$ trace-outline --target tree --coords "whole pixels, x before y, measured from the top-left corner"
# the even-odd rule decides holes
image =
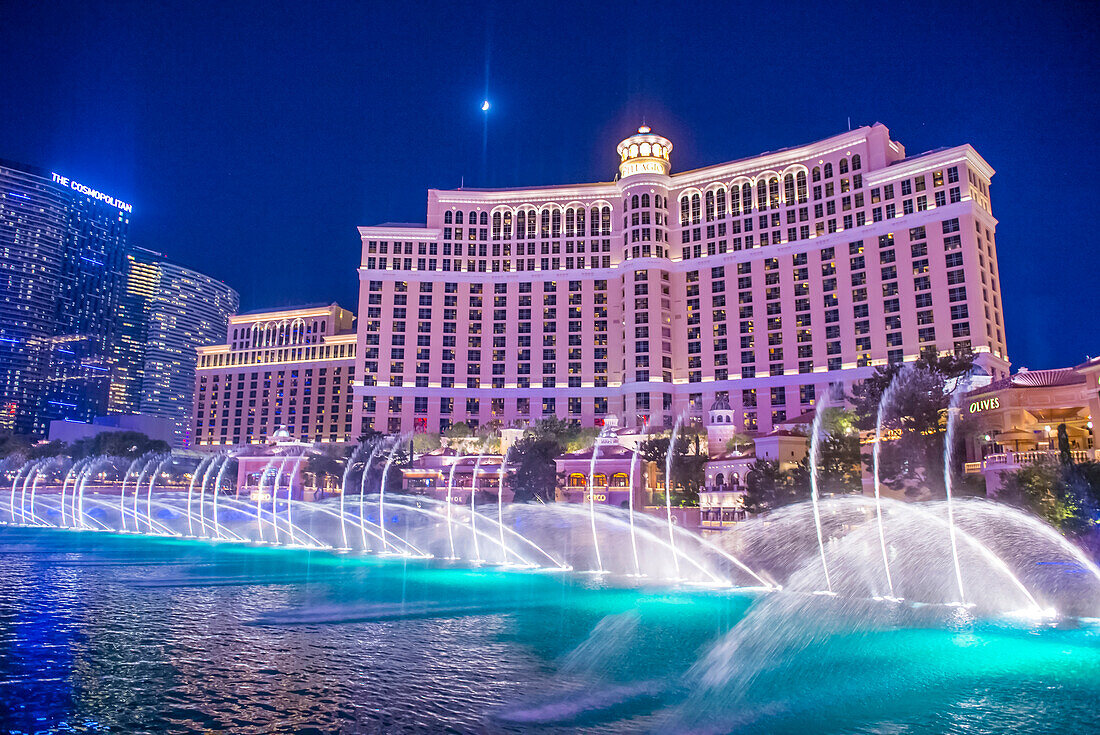
[[[1052,458],[1044,457],[1005,476],[998,499],[1030,509],[1068,537],[1088,547],[1095,553],[1100,550],[1100,464],[1095,462],[1063,463]]]
[[[422,454],[437,450],[441,447],[441,435],[434,433],[421,433],[414,435],[412,440],[413,450],[415,453]]]
[[[60,440],[54,440],[49,442],[41,443],[32,446],[27,455],[29,459],[38,459],[56,457],[67,453],[69,448],[67,444]]]
[[[347,461],[346,457],[338,457],[326,452],[309,454],[304,465],[303,473],[313,476],[315,488],[324,488],[327,484],[327,480],[332,479],[338,483],[341,479]]]
[[[678,435],[672,456],[671,471],[671,486],[674,497],[672,502],[679,505],[692,505],[698,503],[698,488],[705,483],[705,465],[707,458],[695,444],[690,436]],[[666,466],[671,437],[656,437],[640,443],[639,455],[644,461],[656,463],[659,476],[663,478]]]
[[[862,491],[862,458],[859,441],[859,435],[854,426],[855,417],[852,413],[839,408],[825,408],[820,425],[821,434],[819,442],[817,476],[819,493],[824,494],[854,493]],[[799,491],[808,497],[810,492],[810,457],[808,453],[800,466],[799,472],[793,476],[799,487]]]
[[[469,426],[463,422],[457,422],[446,429],[443,433],[444,436],[449,439],[462,439],[469,438],[473,433]]]
[[[864,431],[876,430],[880,403],[886,390],[892,391],[892,396],[884,412],[883,431],[885,441],[880,451],[881,477],[884,483],[903,487],[908,495],[913,496],[930,491],[943,493],[943,455],[946,412],[950,399],[946,387],[949,380],[967,375],[972,369],[972,355],[940,356],[928,355],[911,364],[894,364],[877,368],[874,374],[855,387],[851,397],[857,426]],[[873,469],[873,454],[863,457],[869,470]],[[964,390],[957,380],[953,390]]]
[[[6,458],[13,455],[17,455],[26,457],[29,453],[32,442],[28,436],[9,434],[0,436],[0,458]]]
[[[98,456],[113,456],[129,458],[135,458],[147,453],[166,453],[170,451],[170,446],[162,440],[153,440],[143,433],[134,431],[114,431],[99,433],[89,438],[78,440],[69,445],[67,453],[75,459]]]
[[[513,493],[515,502],[531,502],[537,500],[552,502],[555,498],[555,492],[557,481],[555,459],[561,452],[561,446],[552,436],[541,436],[529,433],[513,445],[511,455],[511,466],[513,471],[508,480]]]
[[[754,445],[753,438],[745,434],[736,433],[728,439],[725,448],[728,453],[737,453],[752,449]]]
[[[764,459],[757,459],[750,467],[746,474],[745,481],[746,488],[744,498],[744,506],[746,511],[753,514],[761,514],[809,497],[808,482],[799,482],[795,473],[780,470],[778,462]]]

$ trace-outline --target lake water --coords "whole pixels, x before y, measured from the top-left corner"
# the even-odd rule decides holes
[[[832,606],[830,601],[701,589],[635,588],[589,575],[452,568],[439,564],[99,533],[0,527],[0,732],[565,732],[954,733],[1055,733],[1100,731],[1100,623],[1072,620],[1053,625],[904,612],[885,616]]]

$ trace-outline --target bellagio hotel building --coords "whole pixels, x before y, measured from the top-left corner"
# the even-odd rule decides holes
[[[519,425],[552,415],[597,427],[613,414],[625,425],[671,426],[678,416],[699,417],[720,393],[727,397],[745,432],[764,432],[809,410],[831,384],[857,382],[885,363],[914,360],[924,352],[972,351],[980,368],[997,378],[1009,372],[989,193],[992,169],[969,144],[909,157],[878,123],[807,145],[680,173],[671,172],[672,142],[643,127],[618,145],[620,168],[614,182],[511,189],[429,190],[426,225],[391,224],[359,228],[362,240],[352,425],[358,430],[441,432],[454,423]]]

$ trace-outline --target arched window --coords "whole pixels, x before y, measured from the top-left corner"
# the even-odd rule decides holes
[[[320,330],[321,334],[325,334],[326,324],[326,323],[323,319],[320,324]]]
[[[730,211],[733,216],[738,216],[741,214],[740,193],[739,186],[735,185],[730,187]]]
[[[526,212],[522,210],[517,213],[516,221],[517,235],[519,239],[524,239],[526,228]]]
[[[493,239],[499,239],[501,234],[501,223],[502,221],[501,214],[499,211],[493,213]]]
[[[821,175],[820,168],[815,166],[812,170],[812,181],[816,183],[821,180]]]
[[[646,208],[650,208],[650,198],[648,193],[644,193],[641,197],[641,207]]]
[[[487,212],[482,211],[480,215],[480,225],[488,225],[488,216]]]
[[[861,169],[861,157],[858,153],[852,156],[852,160],[851,167],[853,171],[857,171]]]
[[[604,207],[601,213],[602,235],[609,236],[611,233],[611,207]]]
[[[476,225],[478,222],[478,215],[476,211],[471,211],[468,215],[468,225]]]
[[[699,194],[693,194],[691,203],[692,205],[692,224],[699,224],[701,220],[701,198]]]
[[[548,209],[544,209],[541,214],[540,231],[540,235],[544,238],[549,237],[550,231],[550,212]]]
[[[757,204],[756,208],[759,210],[765,210],[767,207],[767,182],[762,178],[757,184]]]
[[[607,487],[607,479],[606,475],[597,473],[593,475],[593,487]]]
[[[624,488],[629,486],[629,478],[627,474],[622,472],[613,474],[611,481],[611,486],[617,488]]]
[[[789,173],[784,176],[784,194],[785,204],[790,205],[795,203],[795,183],[794,176]]]
[[[689,199],[686,195],[681,199],[680,206],[681,204],[680,223],[681,225],[685,225],[689,224],[689,208],[690,206]]]
[[[637,209],[639,206],[639,196],[636,194],[631,197],[629,201],[631,209]]]
[[[752,209],[752,185],[746,182],[742,187],[742,203],[744,214],[749,214]]]
[[[808,199],[807,186],[807,179],[805,171],[799,171],[796,176],[797,188],[798,203],[806,203]]]
[[[452,224],[453,220],[453,213],[449,210],[444,213],[444,224]]]
[[[590,213],[591,215],[589,227],[591,236],[599,235],[599,209],[596,207],[592,207]]]
[[[706,221],[713,221],[715,217],[715,208],[714,191],[706,191]]]
[[[848,163],[846,158],[841,158],[838,165],[840,175],[841,174],[848,173]]]
[[[718,219],[723,219],[726,215],[726,194],[725,189],[721,187],[715,190],[716,208],[716,215]]]
[[[455,224],[463,224],[463,211],[455,211]]]
[[[565,235],[568,237],[574,237],[574,210],[571,208],[566,211],[565,224]]]
[[[578,473],[573,473],[569,475],[568,482],[568,486],[571,488],[583,488],[587,487],[587,483],[585,475]]]
[[[725,478],[722,472],[715,475],[714,482],[715,487],[722,487],[725,483]]]
[[[583,237],[585,233],[585,209],[581,208],[576,210],[576,232],[578,237]]]
[[[833,168],[831,163],[825,163],[824,166],[824,178],[828,179],[833,177]]]
[[[776,208],[780,205],[779,188],[779,179],[774,177],[769,179],[768,183],[769,193],[769,204],[770,208]]]

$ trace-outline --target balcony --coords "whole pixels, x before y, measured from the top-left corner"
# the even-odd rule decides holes
[[[1057,450],[1035,450],[1016,452],[1010,450],[1002,453],[989,455],[981,461],[965,463],[965,470],[966,474],[976,474],[988,471],[1012,471],[1044,460],[1059,461],[1060,455]],[[1096,457],[1096,449],[1087,450],[1072,450],[1071,455],[1074,462],[1094,461]]]

